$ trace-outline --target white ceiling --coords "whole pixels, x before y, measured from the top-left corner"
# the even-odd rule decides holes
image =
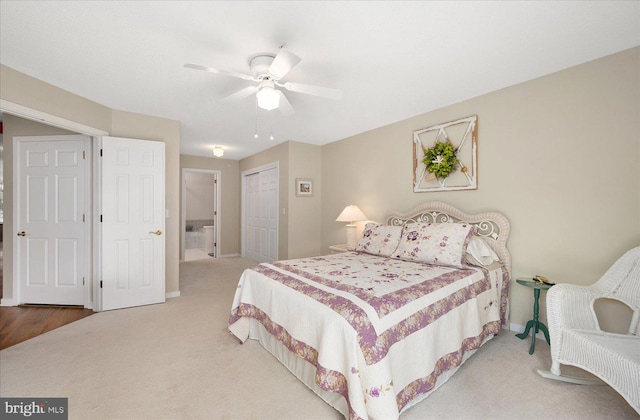
[[[610,54],[640,45],[640,1],[496,1],[441,2],[435,1],[269,1],[0,1],[0,63],[114,109],[175,119],[181,122],[181,154],[211,156],[212,145],[223,145],[226,159],[240,159],[287,140],[321,145]],[[283,80],[342,89],[344,98],[339,102],[292,92],[286,94],[297,113],[285,118],[276,111],[258,113],[259,141],[253,138],[256,122],[255,101],[250,98],[232,104],[220,102],[222,98],[247,86],[250,82],[182,67],[187,62],[248,73],[248,59],[257,53],[276,53],[282,44],[303,59]],[[271,128],[276,141],[268,141]]]

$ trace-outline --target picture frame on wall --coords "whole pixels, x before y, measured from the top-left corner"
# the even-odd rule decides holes
[[[413,132],[413,184],[414,192],[429,192],[463,190],[474,190],[478,188],[478,160],[477,156],[478,142],[478,115],[468,117],[418,130]]]
[[[296,196],[301,197],[308,197],[313,196],[313,183],[312,179],[306,178],[297,178],[295,187],[296,189]]]

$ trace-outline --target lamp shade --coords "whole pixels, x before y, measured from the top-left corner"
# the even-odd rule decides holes
[[[349,223],[357,221],[364,221],[369,219],[356,205],[348,205],[340,214],[335,221],[342,222],[349,222]]]

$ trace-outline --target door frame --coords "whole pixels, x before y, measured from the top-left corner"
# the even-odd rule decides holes
[[[277,194],[276,194],[278,201],[276,216],[276,250],[279,256],[280,212],[280,196],[279,198],[280,190],[280,175],[279,160],[271,163],[247,170],[243,171],[241,174],[241,256],[246,258],[246,227],[245,223],[246,217],[246,202],[245,198],[246,190],[246,179],[247,177],[267,170],[276,169],[277,175]]]
[[[94,235],[93,222],[94,209],[92,205],[93,195],[91,179],[96,177],[92,174],[93,160],[92,146],[94,138],[86,135],[78,134],[70,134],[66,135],[28,136],[13,136],[12,177],[14,184],[12,199],[12,209],[13,213],[12,228],[10,233],[12,240],[11,245],[14,249],[12,261],[13,267],[13,289],[12,306],[21,304],[21,279],[20,248],[13,238],[17,235],[19,228],[19,212],[20,196],[22,192],[16,183],[20,178],[19,169],[20,145],[25,143],[67,140],[82,140],[86,142],[88,156],[86,156],[87,164],[81,181],[85,183],[86,193],[84,199],[84,204],[86,211],[87,220],[84,232],[86,244],[92,244]],[[84,283],[84,300],[83,307],[91,310],[93,306],[92,293],[95,261],[91,249],[88,253],[89,258],[87,270],[87,278]]]
[[[86,135],[90,137],[91,148],[93,152],[89,163],[90,167],[88,170],[92,178],[92,183],[90,195],[92,220],[91,219],[92,230],[90,239],[92,246],[92,257],[90,264],[93,268],[89,275],[91,278],[87,281],[90,299],[85,307],[96,311],[101,311],[101,291],[100,286],[102,250],[100,244],[101,240],[100,233],[99,215],[101,211],[101,198],[100,175],[101,171],[100,150],[101,136],[109,136],[110,132],[94,127],[86,125],[54,115],[26,106],[0,99],[0,111],[9,114],[50,126],[64,129],[76,134]],[[3,296],[0,302],[0,306],[15,306],[19,304],[18,286],[15,285],[19,278],[15,273],[16,267],[16,254],[14,251],[11,259],[12,267],[11,280],[13,289],[10,296]],[[8,232],[5,232],[5,246],[15,247],[15,239],[18,231],[14,212],[9,219]],[[12,189],[11,203],[12,209],[15,209],[15,190]],[[170,297],[180,296],[180,292],[172,292]],[[16,166],[12,167],[12,176],[15,176]],[[12,158],[16,155],[14,149]]]
[[[100,281],[102,270],[102,242],[100,220],[100,215],[102,211],[102,181],[101,177],[102,169],[102,160],[100,156],[102,145],[102,136],[93,137],[92,146],[94,159],[92,161],[92,214],[96,215],[92,219],[92,256],[93,268],[91,285],[92,291],[92,309],[97,312],[102,311],[102,295],[100,285]]]
[[[9,114],[26,119],[91,137],[94,152],[90,163],[92,170],[90,169],[95,187],[95,171],[97,163],[97,157],[95,143],[95,136],[109,135],[109,132],[98,128],[86,125],[23,105],[8,101],[4,99],[0,99],[0,111]],[[12,280],[13,288],[11,296],[3,296],[0,302],[0,306],[14,306],[18,305],[19,299],[18,293],[19,287],[15,285],[18,278],[15,273],[16,265],[15,251],[13,252],[12,263]],[[94,299],[89,303],[88,309],[92,309],[93,302],[98,302],[95,300],[97,279],[96,270],[100,268],[98,263],[100,259],[95,257],[98,251],[94,245],[93,250],[93,259],[91,262],[94,271],[89,273],[93,278],[88,281],[89,285],[94,291],[91,295]],[[14,215],[11,215],[9,229],[5,233],[4,238],[5,246],[12,246],[15,250],[15,242],[14,238],[18,232]],[[91,192],[92,210],[92,214],[96,214],[95,189]],[[15,190],[13,190],[11,200],[12,209],[14,209],[15,195]],[[15,177],[15,164],[11,175]],[[92,235],[94,243],[95,245],[96,235]],[[95,228],[95,217],[92,224]],[[14,150],[13,157],[16,154]]]
[[[216,175],[217,187],[215,190],[214,222],[216,235],[215,240],[216,241],[215,258],[220,258],[221,240],[221,227],[219,222],[221,219],[221,200],[222,178],[222,173],[220,170],[216,170],[189,168],[182,168],[181,177],[181,218],[180,225],[181,232],[180,236],[181,240],[181,246],[180,261],[185,262],[186,224],[186,179],[185,175],[189,172],[209,173]]]

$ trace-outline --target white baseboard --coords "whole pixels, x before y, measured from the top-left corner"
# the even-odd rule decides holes
[[[12,306],[16,306],[12,298],[2,298],[0,301],[0,306],[4,306],[8,307]],[[165,298],[168,299],[178,297],[181,295],[179,290],[175,292],[170,292],[165,294]],[[87,309],[92,309],[92,305],[90,304],[91,305],[84,307]]]
[[[16,306],[14,303],[12,298],[2,298],[0,301],[0,306]]]
[[[238,253],[234,254],[223,254],[218,256],[217,258],[233,258],[240,257],[240,254]],[[185,262],[185,260],[181,259],[178,261],[181,263]]]
[[[508,326],[510,331],[514,331],[519,334],[519,333],[523,333],[525,329],[525,326],[517,324],[512,323]],[[546,339],[543,332],[542,331],[538,331],[537,335],[536,333],[536,338],[539,339],[546,340]],[[531,332],[529,332],[529,337],[531,334]]]

